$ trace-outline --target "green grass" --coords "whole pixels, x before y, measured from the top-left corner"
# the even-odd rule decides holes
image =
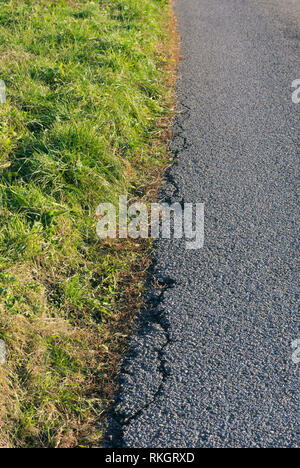
[[[95,211],[100,202],[116,202],[120,193],[143,197],[153,169],[163,167],[166,160],[165,147],[160,142],[159,119],[169,114],[168,99],[168,75],[165,64],[171,58],[162,52],[162,46],[168,40],[169,0],[106,0],[102,2],[85,0],[0,0],[0,78],[6,82],[8,102],[0,108],[0,338],[6,341],[9,362],[0,369],[0,447],[45,447],[93,445],[101,438],[101,427],[95,425],[107,404],[108,393],[101,389],[109,384],[113,355],[114,337],[109,326],[118,316],[118,304],[125,292],[120,289],[120,279],[141,255],[139,251],[119,248],[116,253],[97,239]]]

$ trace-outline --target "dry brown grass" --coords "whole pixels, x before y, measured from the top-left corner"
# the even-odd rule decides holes
[[[107,369],[106,378],[101,390],[107,402],[107,410],[113,404],[115,395],[118,389],[117,383],[123,356],[127,349],[128,340],[133,322],[140,310],[143,304],[144,285],[152,262],[152,242],[147,240],[135,242],[127,241],[109,241],[107,245],[111,252],[126,251],[136,251],[139,255],[130,266],[129,270],[120,277],[119,288],[121,292],[121,296],[117,304],[117,312],[113,321],[109,323],[106,329],[110,346],[109,359],[110,363]],[[159,146],[165,145],[166,154],[168,154],[168,147],[172,134],[171,128],[176,109],[176,95],[175,88],[178,64],[180,59],[179,50],[179,37],[176,17],[172,7],[169,15],[168,32],[170,42],[161,46],[157,53],[166,57],[165,66],[168,73],[168,86],[171,91],[165,103],[171,111],[169,115],[158,121],[157,126],[157,139],[155,143]],[[140,187],[145,193],[143,200],[147,202],[153,202],[157,199],[158,191],[162,185],[165,171],[172,163],[172,155],[169,153],[169,161],[164,168],[153,168],[147,178],[146,187]],[[99,424],[104,427],[107,414],[105,410]],[[138,173],[139,167],[137,161],[135,167]],[[101,444],[101,439],[97,444]]]

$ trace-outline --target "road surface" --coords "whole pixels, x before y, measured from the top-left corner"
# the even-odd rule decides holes
[[[110,430],[111,443],[116,447],[186,448],[197,447],[299,447],[299,364],[293,363],[291,342],[300,337],[298,271],[299,243],[299,206],[297,184],[299,173],[299,127],[300,105],[292,102],[292,82],[300,77],[300,2],[296,0],[174,0],[182,42],[178,86],[178,106],[180,113],[174,127],[173,149],[175,164],[168,172],[163,194],[164,200],[205,203],[205,247],[200,250],[186,250],[184,241],[160,240],[156,246],[153,276],[165,288],[149,291],[147,305],[142,313],[138,331],[132,339],[121,377],[121,388]]]

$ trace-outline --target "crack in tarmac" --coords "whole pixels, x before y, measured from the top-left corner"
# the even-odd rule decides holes
[[[161,377],[161,381],[158,385],[157,390],[152,392],[148,402],[143,405],[140,409],[129,416],[128,417],[124,411],[120,411],[120,406],[122,389],[120,389],[117,395],[109,424],[109,428],[107,432],[107,439],[105,443],[109,447],[123,447],[123,434],[124,430],[133,421],[140,417],[161,395],[165,384],[170,375],[170,371],[167,367],[167,361],[165,358],[165,351],[168,346],[179,341],[171,337],[169,332],[170,326],[162,310],[160,309],[164,301],[165,294],[168,290],[173,289],[179,284],[176,280],[169,277],[161,276],[155,272],[155,262],[154,260],[152,266],[149,272],[149,278],[152,277],[152,284],[148,280],[148,287],[145,296],[145,304],[142,309],[137,321],[139,330],[144,330],[150,325],[158,325],[164,335],[165,342],[160,349],[156,350],[157,366],[157,370]],[[164,183],[161,189],[159,197],[159,202],[168,204],[179,203],[183,206],[184,200],[181,193],[180,182],[176,180],[172,172],[176,169],[181,152],[182,153],[190,148],[191,144],[185,134],[184,124],[190,119],[191,113],[191,108],[184,102],[188,98],[181,93],[178,108],[185,108],[182,110],[178,110],[172,128],[172,136],[169,146],[169,150],[173,153],[172,164],[167,170],[164,177]],[[131,363],[136,357],[131,345],[123,364],[121,374],[126,375]],[[159,289],[153,285],[155,282],[159,285]]]
[[[166,362],[164,358],[164,350],[168,345],[177,341],[171,338],[169,332],[170,325],[164,319],[164,314],[159,309],[163,302],[166,291],[174,288],[176,284],[175,280],[169,277],[160,277],[155,278],[159,287],[148,288],[145,299],[145,304],[138,319],[138,328],[142,330],[152,325],[158,325],[164,335],[165,342],[160,349],[156,350],[157,358],[157,369],[161,377],[161,381],[158,386],[157,390],[153,394],[148,402],[137,411],[130,416],[126,416],[126,414],[119,410],[118,405],[120,402],[120,397],[121,389],[117,396],[110,421],[107,439],[104,446],[111,447],[123,447],[123,434],[124,428],[137,418],[154,403],[161,393],[164,385],[170,374],[166,367]],[[129,352],[127,357],[124,362],[122,373],[127,374],[131,361],[135,359],[134,353],[129,346]],[[156,267],[152,266],[152,269]]]

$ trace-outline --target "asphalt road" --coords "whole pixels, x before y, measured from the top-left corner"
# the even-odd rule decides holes
[[[298,256],[299,252],[299,211],[297,186],[299,173],[299,127],[300,105],[293,104],[291,83],[300,77],[300,2],[296,0],[174,0],[182,41],[178,88],[178,105],[180,114],[174,127],[173,151],[176,163],[168,173],[163,195],[166,201],[205,202],[205,247],[200,250],[186,250],[184,241],[159,241],[156,247],[153,278],[166,287],[162,290],[149,290],[147,304],[139,323],[139,330],[131,340],[130,350],[123,368],[120,391],[110,431],[111,443],[116,447],[186,448],[197,447],[299,447],[299,366],[293,362],[291,342],[300,337],[299,320]]]

